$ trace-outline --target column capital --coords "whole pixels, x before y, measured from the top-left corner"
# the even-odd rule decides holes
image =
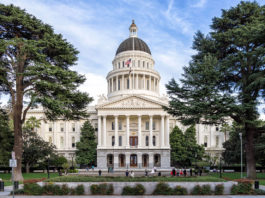
[[[127,114],[125,115],[127,118],[131,116]]]
[[[140,114],[136,115],[139,117],[142,117],[142,115]]]
[[[120,115],[114,114],[114,116],[115,118],[119,116]]]
[[[153,114],[149,114],[149,116],[151,119],[154,115]]]

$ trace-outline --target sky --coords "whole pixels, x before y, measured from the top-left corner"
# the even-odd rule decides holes
[[[78,56],[79,58],[77,65],[72,68],[82,74],[86,75],[87,81],[79,88],[89,93],[94,99],[95,105],[99,94],[107,94],[107,87],[106,78],[107,74],[112,68],[112,61],[115,57],[115,53],[120,43],[124,40],[129,37],[129,28],[133,18],[138,28],[138,37],[142,39],[148,44],[155,62],[155,68],[161,75],[160,89],[162,94],[166,93],[165,85],[171,78],[180,79],[183,70],[183,66],[187,66],[192,56],[195,52],[191,49],[194,34],[199,30],[206,34],[210,31],[210,26],[213,17],[221,17],[221,9],[228,9],[238,4],[241,0],[55,0],[0,0],[0,3],[9,4],[13,4],[20,7],[53,27],[56,33],[60,33],[80,52]],[[256,0],[260,4],[264,4],[264,0]]]

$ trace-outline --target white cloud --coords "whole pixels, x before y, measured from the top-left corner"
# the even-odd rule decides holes
[[[86,73],[85,75],[87,80],[86,81],[85,83],[81,85],[79,89],[80,91],[89,93],[90,96],[93,97],[94,101],[93,100],[92,105],[95,105],[97,102],[98,96],[104,94],[106,95],[107,93],[107,83],[105,78],[100,75],[98,75],[91,73]]]
[[[200,0],[195,4],[190,7],[193,7],[200,8],[204,7],[207,1],[208,0]]]

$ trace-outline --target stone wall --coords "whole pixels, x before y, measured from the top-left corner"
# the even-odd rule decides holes
[[[102,184],[104,183],[109,184],[113,184],[114,190],[114,195],[119,195],[123,192],[122,191],[125,186],[129,186],[133,187],[137,184],[142,184],[145,188],[145,194],[148,195],[152,194],[156,186],[159,182],[56,182],[53,184],[60,185],[67,184],[69,188],[70,187],[75,187],[80,184],[84,185],[85,190],[85,194],[91,194],[90,190],[90,186],[94,184]],[[165,182],[172,188],[173,188],[178,185],[186,188],[189,194],[196,184],[197,185],[208,185],[208,183],[211,187],[211,190],[214,191],[215,186],[219,184],[223,184],[224,186],[224,194],[230,194],[230,190],[233,184],[237,184],[237,182],[233,182],[229,181],[230,182]],[[38,182],[41,186],[45,184],[44,182]]]

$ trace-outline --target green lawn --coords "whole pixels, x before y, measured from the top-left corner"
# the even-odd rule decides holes
[[[47,178],[48,177],[47,173],[23,173],[24,180],[35,179]],[[5,186],[9,186],[12,185],[11,178],[11,173],[0,173],[0,178],[5,182]],[[50,178],[58,177],[58,173],[50,173]]]
[[[62,177],[58,177],[47,180],[45,181],[58,182],[185,182],[183,181],[192,182],[222,182],[226,180],[210,176],[186,177],[161,177],[155,176],[157,177],[137,177],[133,178],[129,177],[114,177],[100,176],[102,177],[97,176],[91,177],[93,176],[66,176]]]
[[[241,175],[240,172],[235,172],[233,173],[222,173],[222,178],[229,180],[240,179]],[[260,179],[265,179],[265,173],[257,173],[257,178]],[[214,177],[218,177],[219,179],[219,173],[210,173],[209,175]],[[246,177],[246,173],[243,173],[243,177]]]

